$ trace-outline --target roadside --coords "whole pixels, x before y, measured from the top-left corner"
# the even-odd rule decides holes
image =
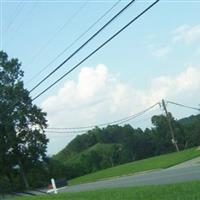
[[[55,195],[35,197],[27,197],[14,199],[17,200],[48,200],[52,199],[57,200],[64,200],[68,199],[73,200],[109,200],[113,199],[118,200],[147,200],[145,199],[152,200],[179,200],[177,199],[185,200],[189,200],[200,199],[200,191],[199,189],[200,185],[200,181],[197,181],[193,182],[188,182],[175,184],[161,185],[142,186],[138,187],[127,187],[115,188],[109,189],[109,188],[92,191],[72,193],[71,192],[67,193],[63,193]]]
[[[135,173],[128,173],[117,176],[107,177],[103,177],[99,180],[94,180],[88,183],[77,183],[76,185],[72,185],[62,188],[58,189],[59,193],[66,192],[77,192],[95,190],[108,188],[127,187],[139,186],[148,185],[156,185],[174,183],[189,181],[196,180],[200,180],[200,160],[199,151],[195,148],[181,152],[169,154],[138,161],[133,165],[130,163],[114,168],[116,169],[122,169],[123,166],[123,170],[130,170],[130,167],[135,167]],[[34,195],[42,195],[41,191],[35,191],[28,191],[27,193],[18,195],[25,196],[30,196],[29,192]],[[197,158],[194,158],[168,168],[166,168],[170,163],[170,167],[172,163],[176,164],[177,160],[182,161],[187,158],[188,159],[192,157],[192,156]],[[154,169],[144,170],[146,166],[151,167],[158,166]],[[42,192],[46,192],[44,189]],[[107,171],[112,170],[112,168]],[[176,162],[173,160],[176,159]]]
[[[198,166],[199,165],[200,167],[200,157],[198,157],[187,161],[174,166],[167,168],[170,169],[175,169],[187,167],[192,166]]]
[[[88,183],[97,181],[102,180],[106,180],[111,179],[116,177],[120,177],[142,173],[150,171],[156,171],[160,169],[165,169],[179,164],[195,158],[200,156],[200,151],[199,151],[196,146],[195,148],[188,149],[183,151],[166,154],[149,158],[128,163],[105,169],[89,174],[79,177],[73,179],[69,181],[69,185],[74,185],[84,183]]]
[[[168,170],[169,169],[165,169],[157,171],[141,174],[129,176],[118,177],[118,178],[101,181],[91,182],[93,183],[87,183],[70,186],[68,186],[59,191],[60,192],[75,192],[90,191],[100,189],[126,187],[140,186],[149,185],[158,185],[175,183],[191,181],[198,180],[200,180],[200,166],[189,166],[191,167],[180,168]]]

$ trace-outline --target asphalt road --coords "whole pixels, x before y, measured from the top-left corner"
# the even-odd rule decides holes
[[[156,185],[174,183],[190,181],[195,180],[200,180],[200,157],[194,159],[169,168],[155,171],[142,173],[135,175],[126,176],[108,179],[109,180],[104,180],[91,183],[82,184],[71,186],[64,187],[59,189],[58,190],[59,193],[66,192],[74,192],[87,191],[106,188],[130,187],[146,185]],[[37,195],[41,195],[47,192],[45,188],[40,190],[40,192],[35,190],[33,191],[28,191],[31,193]],[[29,195],[24,193],[20,194],[20,193],[17,195],[26,196],[31,196]]]
[[[59,194],[61,192],[73,192],[86,191],[100,189],[107,188],[128,187],[134,186],[151,185],[156,185],[174,183],[189,181],[196,180],[200,180],[200,165],[195,165],[191,166],[188,166],[180,168],[173,168],[158,170],[159,171],[148,172],[141,174],[126,176],[115,178],[112,179],[99,181],[91,183],[81,184],[72,186],[68,186],[59,190]]]

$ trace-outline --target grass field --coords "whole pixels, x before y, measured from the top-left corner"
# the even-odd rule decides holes
[[[166,168],[183,162],[189,160],[198,156],[200,156],[200,152],[197,148],[194,148],[186,150],[176,153],[172,153],[154,157],[142,160],[129,163],[106,169],[93,173],[76,178],[69,181],[69,184],[72,185],[76,184],[81,183],[91,182],[108,178],[113,177],[132,174],[139,172],[156,169]]]
[[[14,200],[69,200],[67,199],[74,200],[113,200],[111,199],[118,200],[199,200],[200,198],[200,181],[195,181],[197,182],[192,182],[175,184],[155,186],[131,187],[133,188],[122,188],[108,189],[92,191],[88,192],[72,193],[64,193],[62,194],[37,197],[31,197],[17,198]]]

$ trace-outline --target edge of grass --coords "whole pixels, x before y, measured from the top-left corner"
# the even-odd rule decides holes
[[[157,156],[127,163],[116,166],[111,168],[107,168],[93,173],[87,174],[83,176],[72,179],[69,181],[69,185],[73,185],[78,184],[93,182],[107,179],[136,174],[136,173],[150,171],[158,169],[162,169],[170,167],[179,164],[197,157],[200,156],[200,151],[197,147],[193,147],[193,148],[185,150],[179,152],[175,152]]]
[[[177,183],[162,185],[154,185],[142,186],[130,187],[114,188],[108,189],[110,188],[88,191],[78,192],[62,193],[55,195],[54,194],[47,196],[24,197],[17,197],[12,200],[38,200],[36,199],[45,200],[64,200],[68,199],[75,200],[105,200],[112,199],[119,200],[123,199],[130,200],[161,200],[159,199],[166,200],[179,200],[177,199],[186,200],[193,200],[200,199],[200,191],[199,189],[200,185],[200,181],[191,181],[187,182]]]

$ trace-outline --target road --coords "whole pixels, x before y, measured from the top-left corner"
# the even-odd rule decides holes
[[[156,185],[174,183],[189,181],[196,180],[200,180],[200,165],[190,165],[192,166],[188,166],[179,168],[171,168],[159,170],[158,171],[148,172],[141,174],[126,176],[115,178],[112,179],[99,181],[91,183],[81,184],[72,186],[68,186],[59,190],[59,194],[61,192],[73,192],[86,191],[100,189],[107,188],[128,187],[134,186],[151,185]]]
[[[180,164],[169,168],[150,172],[146,172],[134,175],[120,177],[108,179],[109,180],[104,180],[91,183],[82,184],[61,188],[57,191],[60,193],[65,192],[74,192],[87,191],[106,188],[130,187],[146,185],[156,185],[174,183],[190,181],[195,180],[200,180],[200,157],[188,161]],[[41,189],[42,193],[38,191],[34,190],[35,191],[28,191],[31,193],[37,195],[41,195],[45,193],[46,193],[46,189]],[[25,193],[20,194],[19,192],[19,195],[24,196],[30,196],[27,194],[23,194]]]

